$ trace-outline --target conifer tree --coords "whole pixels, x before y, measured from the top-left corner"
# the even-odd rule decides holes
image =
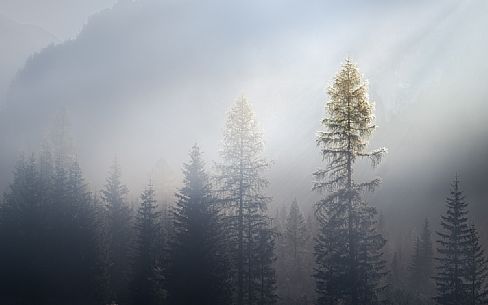
[[[280,293],[281,301],[285,304],[299,304],[304,297],[311,294],[310,287],[312,286],[310,274],[311,270],[307,261],[308,257],[310,235],[309,230],[295,198],[291,205],[288,214],[285,218],[285,222],[283,226],[281,241],[282,245],[279,250],[280,278]]]
[[[140,198],[141,202],[137,212],[135,223],[135,231],[136,235],[135,246],[135,251],[133,259],[133,274],[132,284],[133,304],[142,304],[149,305],[158,304],[160,296],[156,272],[158,253],[157,245],[159,236],[159,213],[156,206],[155,193],[153,186],[150,183],[143,192]]]
[[[174,305],[190,305],[194,304],[211,305],[225,305],[230,304],[230,290],[228,268],[223,245],[224,240],[220,224],[220,217],[215,200],[211,193],[211,189],[199,148],[195,144],[190,153],[190,162],[184,165],[183,173],[184,177],[183,186],[177,194],[178,201],[174,213],[174,235],[170,247],[169,269],[167,282],[168,296],[168,303]]]
[[[317,170],[314,174],[316,179],[313,189],[322,192],[330,192],[316,204],[316,215],[321,225],[315,247],[317,267],[315,275],[319,304],[376,304],[380,281],[384,274],[384,262],[382,258],[382,249],[386,241],[376,230],[376,210],[361,199],[361,192],[366,190],[373,191],[380,181],[379,179],[359,183],[354,180],[354,163],[361,158],[370,158],[374,167],[378,164],[385,152],[383,148],[368,152],[366,148],[368,139],[375,129],[373,107],[368,98],[367,83],[363,80],[358,68],[351,60],[347,58],[328,90],[329,100],[326,107],[328,116],[321,121],[326,130],[319,133],[317,143],[321,147],[323,159],[328,161],[327,168]]]
[[[131,225],[132,219],[131,211],[126,200],[128,189],[121,181],[121,172],[116,160],[114,162],[107,177],[105,186],[101,193],[101,197],[105,206],[105,219],[106,223],[105,227],[107,231],[104,235],[108,239],[104,241],[107,261],[105,262],[107,278],[105,298],[106,303],[114,301],[119,302],[128,298],[129,272],[130,261],[132,242]]]
[[[224,134],[223,149],[221,153],[223,161],[218,167],[219,173],[217,177],[222,197],[227,207],[227,224],[232,231],[229,235],[232,250],[233,264],[235,268],[234,283],[236,294],[236,304],[243,305],[245,302],[250,305],[255,303],[256,299],[254,287],[256,276],[253,272],[255,263],[252,256],[252,250],[255,246],[255,233],[256,225],[265,219],[266,204],[270,199],[263,194],[263,189],[268,185],[268,181],[263,177],[263,171],[270,165],[262,156],[264,146],[261,134],[257,127],[257,123],[251,106],[245,98],[241,97],[235,103],[228,114]]]
[[[389,276],[389,283],[390,289],[394,289],[400,287],[402,282],[401,279],[402,275],[401,272],[401,264],[398,252],[396,251],[395,251],[392,259],[391,264]]]
[[[442,231],[438,232],[437,248],[438,256],[436,259],[438,262],[436,279],[437,293],[436,299],[439,304],[444,305],[463,305],[467,297],[466,290],[464,284],[465,269],[467,262],[468,242],[470,238],[470,233],[467,221],[467,204],[464,200],[464,196],[459,186],[459,180],[457,175],[451,187],[450,196],[446,198],[447,211],[445,215],[441,217],[441,225]]]
[[[39,175],[35,159],[26,160],[23,156],[16,163],[13,181],[5,193],[1,207],[0,230],[0,239],[3,246],[0,252],[0,289],[3,302],[18,303],[43,303],[45,296],[46,285],[45,280],[47,276],[44,268],[46,249],[43,243],[46,233],[45,227],[46,219],[43,212],[44,206],[40,206],[41,190],[39,183]]]
[[[42,162],[37,163],[33,157],[30,162],[20,161],[10,191],[6,193],[2,213],[1,225],[2,241],[11,245],[2,260],[2,278],[8,279],[8,284],[2,285],[8,292],[0,294],[15,304],[27,303],[44,304],[64,304],[68,298],[84,304],[93,304],[97,301],[94,293],[97,261],[94,219],[92,200],[84,182],[82,174],[77,162],[73,162],[70,168],[61,169],[59,165],[53,173],[54,177],[41,176]]]
[[[97,267],[97,253],[95,215],[92,197],[83,178],[82,172],[77,161],[73,160],[66,169],[61,169],[64,165],[60,162],[56,165],[51,209],[47,211],[49,216],[48,225],[49,230],[47,238],[50,252],[49,266],[51,283],[50,294],[50,304],[63,304],[68,298],[87,304],[92,304],[96,301],[95,290]]]
[[[467,305],[473,305],[488,304],[488,288],[487,284],[488,274],[488,261],[480,244],[478,233],[474,225],[469,226],[469,236],[467,242],[467,251],[465,275],[465,287],[467,295]]]
[[[420,291],[426,295],[431,297],[433,293],[433,285],[431,281],[433,274],[433,254],[432,233],[430,227],[429,221],[426,217],[424,224],[423,229],[420,236],[421,246],[420,252],[422,256],[422,269],[420,282],[422,286],[421,287]]]
[[[416,243],[414,247],[414,252],[410,267],[409,289],[416,294],[421,294],[427,296],[431,296],[432,290],[431,280],[433,264],[433,254],[430,225],[428,219],[425,219],[423,228],[420,237],[417,237]]]
[[[305,222],[303,216],[295,199],[291,204],[289,214],[286,223],[286,241],[290,250],[291,250],[293,261],[293,265],[299,267],[301,263],[300,259],[301,259],[300,255],[302,251],[303,252],[309,237]]]
[[[418,236],[415,243],[412,257],[410,267],[410,287],[414,292],[418,292],[424,283],[422,283],[423,263],[423,258],[422,254],[420,238]]]
[[[276,257],[274,253],[275,243],[275,233],[269,223],[269,219],[264,218],[262,222],[258,224],[256,240],[256,248],[253,254],[253,258],[255,269],[253,273],[255,278],[253,282],[255,286],[251,291],[256,291],[256,301],[252,304],[265,305],[269,305],[276,304],[278,297],[276,293],[276,280],[275,271],[273,267]]]

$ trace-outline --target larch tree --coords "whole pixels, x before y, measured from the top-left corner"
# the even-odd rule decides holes
[[[354,164],[360,158],[370,158],[373,167],[379,163],[386,150],[383,148],[371,151],[366,151],[368,140],[376,128],[374,123],[373,104],[369,101],[367,84],[363,79],[357,66],[348,58],[342,66],[328,90],[329,100],[326,105],[327,117],[321,122],[326,129],[318,134],[317,143],[321,148],[323,159],[328,161],[326,168],[317,170],[314,174],[316,180],[312,189],[328,194],[316,204],[316,215],[321,225],[316,242],[315,249],[317,265],[315,275],[318,304],[376,304],[381,280],[384,275],[384,262],[382,258],[382,249],[386,240],[376,231],[376,209],[368,205],[361,197],[363,191],[373,191],[380,182],[379,178],[365,182],[357,182],[354,178]]]
[[[158,249],[157,247],[160,230],[159,225],[159,214],[156,203],[154,187],[150,183],[140,196],[140,202],[135,221],[135,248],[133,260],[132,277],[132,298],[133,304],[144,304],[148,305],[159,304],[161,297],[160,289],[158,285],[156,269],[157,267]]]
[[[183,186],[176,195],[178,199],[174,212],[174,236],[169,245],[169,269],[167,277],[168,303],[174,305],[190,305],[194,304],[211,305],[225,305],[231,302],[230,279],[224,245],[225,241],[221,223],[221,217],[214,198],[208,176],[206,172],[199,148],[195,144],[190,153],[190,161],[184,165],[183,171],[184,177]]]
[[[221,197],[226,204],[227,224],[231,230],[229,238],[235,272],[234,277],[235,281],[236,303],[240,305],[246,303],[250,305],[256,303],[258,299],[256,295],[255,282],[259,277],[255,272],[253,253],[259,226],[265,225],[267,202],[271,199],[263,194],[265,188],[269,182],[264,178],[263,173],[270,165],[262,155],[264,147],[261,133],[258,128],[254,113],[250,104],[244,97],[240,97],[232,107],[228,114],[224,132],[223,148],[221,154],[223,161],[217,168],[219,172],[217,178]],[[260,258],[262,262],[271,260]],[[269,254],[270,250],[262,253]]]
[[[265,217],[266,208],[269,198],[263,194],[264,188],[269,184],[263,175],[263,171],[270,165],[262,155],[264,147],[261,133],[258,128],[254,113],[247,99],[241,96],[235,103],[228,114],[224,132],[223,147],[221,154],[223,161],[217,168],[219,172],[217,178],[220,196],[226,205],[227,224],[232,231],[229,238],[233,251],[232,256],[235,269],[235,277],[236,305],[255,304],[257,300],[255,285],[256,277],[252,250],[255,246],[256,230]]]
[[[437,232],[439,238],[437,241],[437,249],[438,257],[436,257],[438,264],[435,278],[437,289],[437,294],[436,299],[439,304],[444,305],[457,305],[464,304],[467,296],[464,283],[465,269],[467,262],[468,242],[470,238],[467,215],[467,204],[464,195],[460,189],[458,176],[452,184],[450,194],[446,199],[447,211],[445,215],[441,216],[441,227],[442,231]]]
[[[467,251],[465,275],[465,287],[467,294],[467,305],[479,305],[488,303],[488,288],[487,284],[488,274],[488,261],[480,244],[478,232],[473,224],[469,228],[469,236],[467,242]]]

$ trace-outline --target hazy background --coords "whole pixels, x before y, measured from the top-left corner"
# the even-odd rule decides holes
[[[121,164],[124,176],[134,199],[150,177],[159,185],[160,192],[173,193],[179,182],[181,167],[192,144],[199,142],[211,169],[218,155],[226,111],[238,96],[245,94],[253,104],[265,136],[267,157],[275,162],[269,173],[271,181],[269,192],[274,198],[273,208],[289,203],[296,197],[305,210],[309,210],[319,195],[311,193],[312,172],[321,165],[320,153],[315,144],[315,136],[325,112],[326,88],[345,57],[351,56],[370,82],[370,98],[375,101],[378,129],[372,138],[371,147],[386,146],[390,151],[383,163],[374,172],[360,165],[358,177],[382,176],[384,184],[370,200],[382,211],[392,235],[418,227],[427,215],[436,226],[451,181],[458,172],[478,225],[486,227],[488,212],[488,105],[488,17],[488,2],[484,0],[384,1],[257,1],[171,1],[141,0],[137,1],[1,0],[0,8],[0,191],[10,182],[13,165],[20,152],[28,154],[38,150],[42,139],[48,136],[55,115],[63,108],[67,113],[79,161],[94,190],[98,190],[115,155]]]

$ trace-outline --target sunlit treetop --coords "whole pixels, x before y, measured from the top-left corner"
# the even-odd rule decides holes
[[[368,89],[368,84],[361,74],[357,65],[347,58],[333,80],[327,91],[329,99],[326,105],[327,116],[321,121],[326,130],[318,132],[317,144],[322,148],[323,159],[329,161],[328,167],[315,173],[316,177],[321,178],[329,177],[328,182],[316,182],[314,189],[328,189],[347,184],[350,178],[348,173],[352,173],[352,165],[358,157],[367,157],[371,159],[373,167],[377,165],[387,149],[382,148],[371,151],[366,150],[369,138],[376,128],[373,103],[369,100]],[[380,181],[376,180],[370,186],[376,185]]]

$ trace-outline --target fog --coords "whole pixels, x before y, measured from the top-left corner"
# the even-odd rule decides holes
[[[0,4],[0,12],[11,19],[38,25],[57,38],[33,47],[31,56],[26,56],[0,100],[0,186],[4,190],[11,179],[13,166],[20,152],[29,154],[38,150],[43,139],[47,137],[55,115],[64,109],[67,113],[77,156],[92,188],[100,189],[114,156],[120,161],[124,179],[135,198],[150,177],[156,180],[163,192],[173,193],[181,180],[181,165],[193,143],[199,143],[208,163],[218,161],[226,112],[237,97],[245,95],[253,105],[265,139],[267,157],[272,160],[269,194],[273,197],[272,208],[290,203],[295,197],[305,210],[310,210],[318,195],[311,192],[312,172],[323,164],[314,140],[325,112],[326,88],[343,60],[350,55],[369,81],[370,97],[375,102],[378,128],[372,139],[371,147],[384,146],[390,150],[384,161],[374,172],[358,169],[359,177],[382,176],[383,186],[369,200],[386,215],[388,227],[411,230],[429,216],[435,225],[451,180],[458,172],[479,225],[487,214],[488,137],[487,110],[488,42],[486,38],[488,2],[480,0],[450,1],[354,1],[341,3],[333,1],[164,1],[139,0],[101,3],[95,0],[76,7],[69,2],[6,1]],[[6,36],[1,45],[17,45],[16,37]]]

